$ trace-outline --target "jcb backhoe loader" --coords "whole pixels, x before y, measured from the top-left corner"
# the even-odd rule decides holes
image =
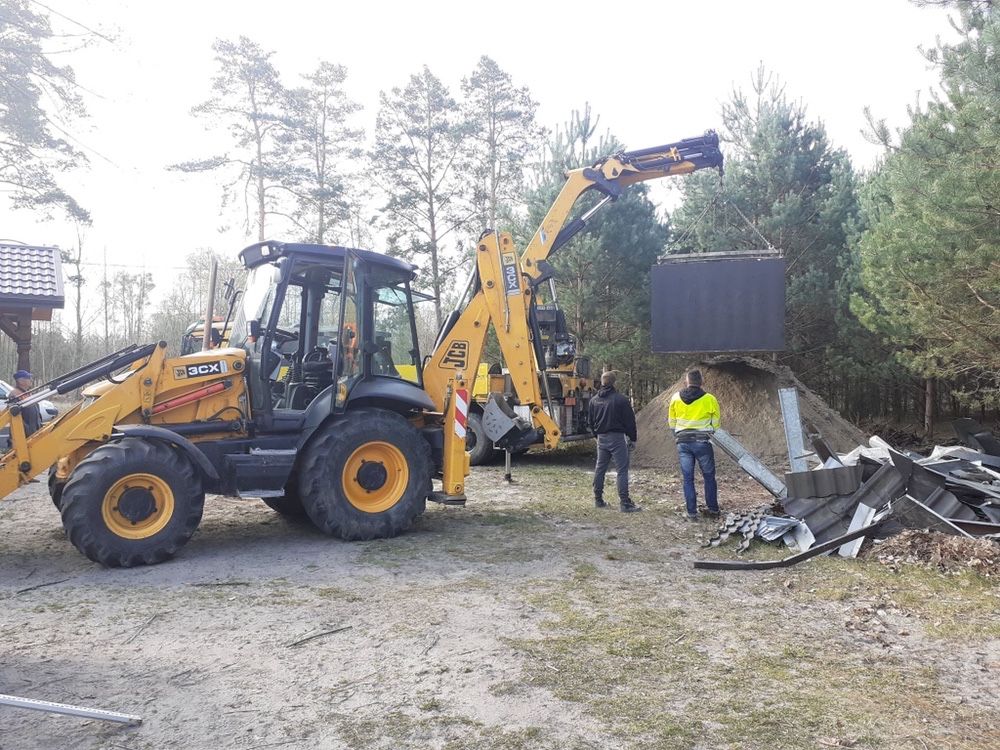
[[[438,404],[442,385],[455,369],[467,372],[461,352],[467,352],[468,361],[478,364],[491,322],[497,333],[507,373],[503,375],[492,367],[488,397],[476,397],[468,417],[468,444],[473,464],[486,463],[497,446],[518,453],[539,442],[552,449],[561,441],[590,437],[586,406],[594,391],[589,358],[577,355],[575,340],[569,332],[552,288],[548,304],[535,304],[538,290],[555,276],[547,259],[587,225],[590,218],[607,203],[615,201],[630,184],[715,167],[721,171],[723,162],[717,134],[709,130],[704,136],[658,147],[616,154],[599,160],[592,167],[568,171],[564,186],[519,259],[509,235],[484,232],[477,248],[477,268],[455,310],[447,319],[424,373],[430,395]],[[581,196],[592,190],[604,196],[594,207],[567,223],[571,211]]]
[[[521,401],[530,410],[530,423],[498,410],[489,425],[498,444],[519,447],[531,441],[558,442],[560,429],[543,410],[538,388],[537,326],[533,322],[534,291],[550,274],[544,259],[582,228],[597,207],[562,228],[580,194],[594,188],[611,201],[633,182],[722,165],[716,136],[705,137],[605,158],[593,167],[570,172],[564,189],[520,259],[508,234],[485,233],[476,248],[477,268],[464,294],[468,303],[449,317],[426,364],[420,358],[413,311],[415,266],[375,252],[338,247],[265,241],[249,246],[239,254],[249,277],[229,335],[232,346],[167,359],[165,342],[127,348],[35,388],[0,416],[0,430],[9,424],[12,448],[0,458],[0,499],[50,467],[49,487],[71,542],[91,559],[109,566],[151,565],[171,557],[193,534],[201,519],[205,493],[258,497],[281,514],[307,517],[323,532],[350,540],[395,536],[424,511],[426,500],[462,505],[469,458],[465,446],[470,389],[466,379],[475,377],[488,325],[494,324]],[[85,389],[82,401],[27,438],[19,412],[26,406],[99,380],[107,381]]]

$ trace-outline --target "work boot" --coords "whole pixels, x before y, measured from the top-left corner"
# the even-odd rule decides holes
[[[621,500],[620,507],[621,512],[626,513],[631,513],[643,511],[643,507],[637,506],[631,499]]]
[[[706,508],[702,508],[701,513],[706,516],[713,519],[721,517],[721,510],[713,510]]]
[[[596,508],[607,508],[608,504],[600,497],[595,497],[594,504]]]
[[[697,522],[700,520],[698,515],[696,514],[686,514],[686,517],[687,521],[692,522]]]

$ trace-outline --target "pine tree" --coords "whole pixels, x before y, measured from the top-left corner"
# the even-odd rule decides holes
[[[246,228],[255,224],[259,240],[265,239],[268,216],[285,213],[279,204],[287,177],[287,161],[281,158],[278,140],[289,125],[287,93],[271,60],[272,54],[242,35],[237,42],[219,39],[213,44],[218,70],[212,81],[213,96],[192,109],[192,114],[206,119],[211,127],[224,127],[232,137],[235,151],[175,165],[171,168],[186,172],[207,172],[222,171],[228,176],[223,201],[224,208],[233,199],[242,196],[246,206]]]
[[[558,298],[580,351],[591,355],[598,364],[626,370],[634,377],[648,378],[647,368],[655,368],[645,356],[649,349],[648,333],[650,325],[649,287],[650,269],[664,249],[670,230],[659,221],[645,185],[637,185],[629,188],[619,200],[596,215],[581,233],[548,260],[556,270]],[[544,173],[536,177],[536,187],[530,195],[529,221],[532,231],[536,228],[564,183],[564,171],[595,162],[599,157],[620,150],[620,144],[608,133],[597,137],[599,118],[593,115],[588,104],[582,112],[575,111],[565,126],[557,129],[548,145]],[[577,212],[586,211],[600,196],[583,195],[576,208]]]
[[[533,100],[527,87],[516,87],[510,75],[488,56],[483,56],[472,74],[462,81],[464,119],[467,124],[467,134],[464,140],[465,175],[470,183],[469,194],[473,212],[472,224],[480,230],[487,228],[500,228],[497,223],[503,219],[510,219],[516,208],[524,205],[524,170],[526,157],[540,146],[544,131],[534,122],[537,103]]]
[[[285,186],[294,198],[294,206],[288,216],[306,241],[322,243],[350,235],[351,201],[346,189],[348,161],[360,157],[362,131],[349,125],[349,117],[362,108],[343,91],[348,71],[344,66],[322,61],[313,73],[303,76],[307,84],[288,93],[290,126],[281,137],[282,146],[291,166]]]
[[[49,217],[56,208],[76,222],[89,223],[89,214],[60,184],[59,174],[84,166],[88,163],[85,154],[70,142],[72,138],[67,131],[73,121],[87,115],[73,69],[69,66],[56,65],[47,46],[55,36],[48,17],[35,11],[26,0],[0,0],[0,110],[0,185],[4,186],[14,207],[38,211]]]
[[[683,240],[671,247],[671,252],[721,251],[767,252],[769,244],[783,252],[786,262],[786,361],[806,382],[828,395],[842,386],[844,370],[843,352],[854,346],[853,337],[863,332],[849,314],[847,281],[851,273],[850,231],[858,219],[856,178],[846,153],[831,144],[821,123],[810,121],[803,105],[788,98],[782,85],[762,67],[755,72],[750,93],[737,89],[722,110],[727,161],[724,182],[708,173],[693,176],[682,184],[683,203],[671,218]],[[832,359],[838,358],[840,370],[832,368]],[[857,362],[860,371],[872,364]]]
[[[457,168],[464,128],[458,106],[445,85],[425,66],[420,73],[411,76],[406,86],[381,93],[371,162],[386,200],[382,214],[389,233],[389,251],[424,267],[422,278],[427,279],[435,301],[435,315],[438,327],[443,323],[442,296],[461,261],[460,253],[450,252],[444,240],[461,226],[469,215],[460,208],[462,185]]]
[[[1000,13],[992,3],[955,2],[960,41],[928,51],[928,58],[940,67],[942,91],[925,106],[912,108],[910,125],[900,133],[895,145],[883,123],[875,123],[875,130],[890,150],[863,196],[868,229],[859,240],[864,292],[855,296],[854,305],[865,324],[889,340],[912,374],[925,378],[931,389],[935,378],[947,379],[967,402],[997,405],[1000,380],[1000,157]]]

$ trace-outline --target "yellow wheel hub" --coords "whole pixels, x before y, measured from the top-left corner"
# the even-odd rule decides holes
[[[119,537],[135,540],[149,538],[163,529],[173,516],[175,506],[174,495],[168,484],[158,476],[142,473],[134,473],[119,479],[106,493],[102,503],[102,515],[107,528]]]
[[[346,497],[353,506],[364,512],[375,513],[384,511],[394,506],[404,495],[409,478],[409,468],[403,453],[392,444],[380,441],[373,441],[360,446],[348,458],[343,468],[342,485]]]

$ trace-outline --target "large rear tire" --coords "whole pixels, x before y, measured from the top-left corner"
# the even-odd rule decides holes
[[[310,519],[322,532],[347,540],[366,540],[392,537],[404,532],[425,509],[432,473],[430,446],[415,428],[398,414],[380,409],[360,409],[324,425],[306,448],[298,477],[301,501]]]
[[[204,493],[197,469],[190,460],[163,442],[138,438],[127,438],[118,442],[99,447],[77,465],[63,487],[61,499],[63,525],[71,542],[89,559],[109,567],[131,567],[144,564],[155,564],[171,558],[191,537],[200,523],[204,502]]]
[[[492,462],[495,457],[496,453],[492,440],[487,437],[481,415],[477,413],[469,413],[467,423],[466,448],[470,453],[470,463],[474,466],[484,465]]]

